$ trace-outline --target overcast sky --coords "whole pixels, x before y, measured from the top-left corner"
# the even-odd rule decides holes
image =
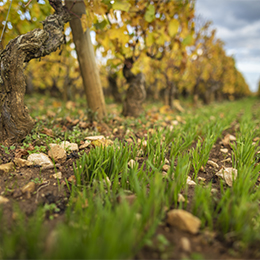
[[[257,91],[259,78],[260,80],[260,0],[196,0],[196,14],[201,16],[204,20],[211,20],[213,24],[212,28],[217,28],[217,37],[221,39],[225,42],[225,48],[228,55],[234,55],[236,61],[236,65],[239,71],[242,72],[252,92],[253,91]]]

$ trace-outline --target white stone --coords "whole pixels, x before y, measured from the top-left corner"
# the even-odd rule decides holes
[[[196,185],[196,181],[195,183],[192,179],[191,181],[191,177],[189,175],[187,178],[187,183],[186,181],[187,184],[193,186],[191,185]]]
[[[105,139],[104,135],[100,135],[98,136],[91,136],[85,137],[85,140],[89,140],[92,141],[101,139]]]
[[[132,158],[128,163],[128,166],[133,169],[136,163],[136,160],[135,162]]]
[[[236,141],[236,137],[233,135],[229,135],[229,140],[232,141]]]
[[[186,237],[182,237],[180,240],[180,244],[183,251],[188,252],[192,251],[191,250],[191,245],[190,240]]]
[[[6,198],[2,196],[0,196],[0,205],[3,204],[7,203],[8,201],[9,203],[9,199]]]
[[[204,182],[206,181],[206,178],[200,177],[198,177],[198,180]]]
[[[170,164],[169,160],[166,158],[165,157],[164,163],[166,164]]]
[[[58,172],[52,175],[54,177],[52,178],[58,179],[62,179],[62,173],[60,172]]]
[[[228,153],[228,149],[226,148],[224,148],[219,150],[223,153]]]
[[[162,168],[164,172],[165,170],[167,172],[170,168],[170,166],[166,164],[165,165],[164,164]]]
[[[212,194],[215,194],[219,191],[215,188],[212,188],[211,191]]]
[[[51,160],[46,154],[42,153],[34,153],[30,155],[29,155],[27,159],[28,161],[32,162],[36,165],[46,166],[51,165],[53,165],[53,162]]]
[[[78,151],[79,149],[77,144],[75,143],[71,143],[67,141],[62,141],[60,146],[65,149],[68,149],[72,151]]]
[[[178,202],[185,202],[185,199],[183,195],[179,193],[178,196]]]
[[[215,162],[211,160],[208,160],[207,164],[215,168],[219,168],[219,165]]]
[[[237,169],[231,167],[225,168],[225,167],[223,168],[215,174],[218,176],[224,179],[227,185],[231,187],[233,183],[233,179],[236,180],[237,176]]]
[[[146,148],[148,144],[146,140],[145,139],[142,143],[142,147],[145,148]]]

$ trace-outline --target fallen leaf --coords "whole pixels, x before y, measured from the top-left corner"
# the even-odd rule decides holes
[[[105,147],[113,145],[113,141],[106,139],[99,139],[91,141],[91,145],[93,145],[95,147]]]
[[[47,135],[51,137],[54,137],[52,129],[44,128],[42,131],[42,133]]]
[[[170,106],[166,105],[164,106],[162,106],[159,110],[160,113],[163,114],[167,114],[171,112],[171,110]],[[159,118],[155,119],[158,120],[158,119]]]

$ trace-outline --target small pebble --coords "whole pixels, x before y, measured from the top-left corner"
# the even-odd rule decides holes
[[[185,237],[182,237],[180,241],[180,243],[182,250],[186,252],[190,252],[191,250],[191,245],[189,239]]]
[[[227,148],[223,148],[219,150],[223,153],[228,153],[228,149]]]

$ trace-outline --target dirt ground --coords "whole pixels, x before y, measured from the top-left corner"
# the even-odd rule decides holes
[[[3,215],[10,225],[15,218],[15,213],[14,208],[18,205],[21,211],[28,216],[32,216],[39,205],[55,204],[59,210],[47,212],[45,224],[47,228],[53,227],[58,223],[64,219],[64,214],[70,194],[65,181],[66,178],[70,184],[74,181],[73,174],[73,163],[77,159],[73,154],[69,154],[65,163],[54,168],[45,169],[35,165],[30,167],[16,168],[16,170],[10,173],[0,174],[0,194],[4,194],[5,197],[9,199],[9,202],[3,205]],[[239,244],[234,241],[225,239],[219,235],[217,231],[214,232],[205,230],[196,235],[193,235],[170,226],[163,220],[157,229],[151,240],[153,242],[149,245],[145,245],[136,255],[134,259],[202,259],[239,259],[260,258],[260,251],[257,247],[253,248],[249,248],[245,251],[241,252],[241,248]],[[219,138],[211,151],[209,159],[215,162],[220,166],[231,167],[231,148],[227,147],[230,151],[225,155],[219,150],[224,147],[220,138]],[[216,170],[211,166],[207,164],[204,169],[200,170],[198,177],[205,178],[205,185],[211,182],[213,188],[217,189],[215,196],[217,196],[220,190],[219,179],[215,176]],[[17,155],[17,149],[9,154],[5,153],[3,148],[0,148],[0,157],[1,163],[6,163],[12,161]],[[35,182],[35,191],[32,193],[23,193],[20,189],[29,182]],[[187,211],[191,210],[191,204],[194,192],[194,186],[189,186],[187,195],[188,203]],[[162,235],[170,242],[166,245],[162,244],[157,235]],[[234,128],[223,131],[222,138],[228,133],[232,135]],[[60,171],[62,176],[59,181],[52,175]],[[190,241],[190,248],[186,249],[183,240],[187,239]],[[118,134],[118,138],[123,140],[124,136]],[[92,148],[88,147],[84,151],[87,152]],[[141,137],[143,133],[136,134]],[[22,156],[27,157],[26,153]],[[192,171],[189,175],[192,176]]]

